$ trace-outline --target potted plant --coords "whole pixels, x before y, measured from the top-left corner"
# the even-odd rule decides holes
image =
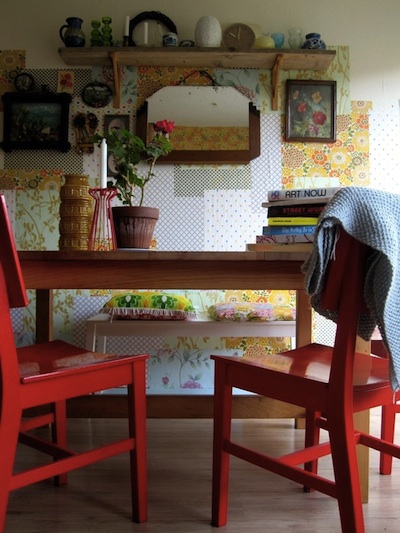
[[[102,139],[106,139],[108,152],[113,158],[116,174],[114,178],[107,182],[107,187],[114,187],[117,192],[117,198],[121,201],[122,206],[112,208],[118,248],[149,248],[157,220],[159,216],[159,209],[157,208],[143,206],[145,188],[147,184],[154,176],[154,168],[157,160],[160,156],[168,154],[173,150],[168,135],[174,130],[174,122],[163,120],[153,124],[154,135],[146,145],[143,140],[126,129],[118,130],[113,129],[103,135],[98,134],[93,137],[94,141],[101,145]]]

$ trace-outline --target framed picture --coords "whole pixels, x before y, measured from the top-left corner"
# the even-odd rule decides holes
[[[43,92],[36,93],[5,93],[2,97],[4,105],[4,134],[1,146],[7,153],[13,150],[45,150],[49,149],[67,152],[70,147],[68,139],[69,106],[71,99],[71,95],[66,93],[59,94]]]
[[[336,139],[336,81],[300,80],[287,80],[286,85],[286,125],[285,140],[297,142],[314,142],[333,143]]]
[[[129,130],[129,115],[104,115],[104,133],[107,133],[113,130],[119,131],[123,129]],[[116,170],[114,164],[112,155],[108,154],[107,163],[107,176],[111,177],[117,175]]]

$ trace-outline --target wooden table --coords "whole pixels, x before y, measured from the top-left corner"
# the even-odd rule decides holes
[[[311,312],[307,295],[304,290],[304,278],[300,268],[307,254],[303,252],[192,252],[124,251],[108,252],[74,251],[65,252],[53,251],[22,251],[19,255],[27,288],[36,290],[37,297],[36,320],[37,342],[47,341],[53,337],[52,293],[53,289],[231,289],[292,289],[297,291],[297,345],[304,345],[311,341]],[[148,396],[148,412],[150,417],[212,417],[212,396],[192,396],[189,403],[186,396]],[[303,411],[298,408],[267,400],[246,397],[235,400],[235,417],[299,417]],[[107,412],[107,416],[117,416],[121,409],[117,397],[102,396],[88,398],[79,402],[78,415],[96,416],[98,402],[102,402],[101,413]],[[71,409],[73,404],[78,410],[77,402],[72,402]]]
[[[37,294],[36,321],[37,342],[46,341],[52,338],[53,332],[52,293],[53,289],[230,289],[255,289],[297,290],[297,308],[296,337],[298,347],[311,341],[312,322],[309,301],[304,289],[304,277],[300,269],[308,253],[302,252],[195,252],[121,251],[112,252],[72,251],[68,252],[50,251],[21,251],[19,256],[27,289],[35,289]],[[161,396],[148,396],[148,417],[169,418],[213,418],[212,396],[191,396],[188,402],[188,396]],[[303,415],[303,409],[266,398],[254,397],[234,397],[234,416],[238,418],[297,418]],[[69,403],[69,416],[98,417],[124,416],[124,402],[117,396],[94,395],[84,398],[79,398]],[[359,457],[364,501],[368,500],[368,448],[360,447]],[[369,430],[369,412],[356,415],[358,429]]]

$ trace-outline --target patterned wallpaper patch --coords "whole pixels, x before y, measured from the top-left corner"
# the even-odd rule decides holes
[[[248,150],[249,146],[249,136],[248,127],[238,127],[234,128],[230,127],[182,127],[176,126],[174,130],[170,135],[170,139],[174,150]]]
[[[6,92],[14,91],[14,80],[17,74],[24,70],[26,65],[25,50],[0,50],[0,95]],[[0,99],[0,111],[3,110],[3,105]]]
[[[369,170],[369,115],[370,103],[356,102],[350,115],[342,115],[337,117],[337,140],[334,144],[316,143],[283,143],[281,148],[282,154],[282,182],[284,187],[291,188],[294,177],[308,176],[335,177],[339,178],[342,185],[361,185],[368,186],[370,181]]]
[[[187,196],[202,197],[205,190],[226,189],[251,189],[251,180],[250,165],[231,166],[229,165],[210,167],[202,167],[177,165],[174,172],[174,195],[178,197]]]

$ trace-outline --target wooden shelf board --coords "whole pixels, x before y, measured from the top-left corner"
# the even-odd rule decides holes
[[[112,55],[116,54],[119,66],[155,66],[166,67],[170,66],[216,68],[259,68],[272,69],[278,56],[283,54],[282,65],[283,70],[327,70],[337,53],[331,50],[273,49],[228,50],[223,48],[185,48],[179,47],[166,49],[162,47],[129,47],[125,48],[109,47],[96,47],[78,48],[80,47],[59,48],[59,54],[65,64],[72,66],[88,66],[112,64]]]

